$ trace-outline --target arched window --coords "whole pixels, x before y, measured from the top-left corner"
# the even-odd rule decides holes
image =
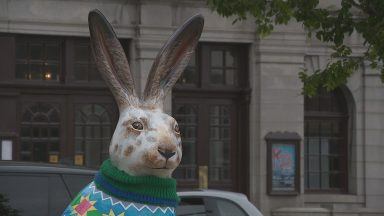
[[[332,191],[347,192],[347,175],[348,160],[347,156],[348,148],[348,111],[347,102],[343,92],[339,89],[329,92],[322,89],[318,92],[317,96],[311,98],[305,97],[305,139],[304,143],[305,151],[305,187],[306,191]]]
[[[23,110],[21,126],[21,134],[20,159],[24,161],[54,162],[58,162],[59,156],[60,127],[60,110],[53,104],[38,102],[26,106]]]
[[[100,104],[82,104],[76,105],[75,112],[75,165],[82,165],[95,168],[99,166],[101,162],[108,158],[109,146],[113,130],[110,111],[108,113],[108,105]]]

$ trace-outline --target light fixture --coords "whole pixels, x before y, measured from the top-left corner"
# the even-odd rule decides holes
[[[44,80],[51,80],[52,78],[52,74],[50,68],[51,67],[49,67],[47,62],[44,62],[44,69],[43,76]]]
[[[45,72],[44,76],[45,80],[50,80],[51,78],[51,74],[48,70],[47,72]]]

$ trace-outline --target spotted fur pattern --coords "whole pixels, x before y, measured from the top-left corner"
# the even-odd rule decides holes
[[[170,177],[172,172],[178,165],[182,156],[181,143],[180,134],[174,130],[177,123],[174,118],[162,112],[162,109],[147,109],[132,107],[121,114],[120,118],[113,136],[110,147],[110,152],[111,160],[114,165],[132,175],[153,175],[163,177]],[[167,159],[159,153],[159,149],[164,151],[175,152],[175,155]],[[143,126],[143,130],[137,130],[132,125],[133,122],[141,122]]]

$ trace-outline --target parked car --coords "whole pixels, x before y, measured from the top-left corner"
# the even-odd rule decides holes
[[[180,204],[176,210],[178,216],[245,216],[262,216],[259,210],[251,203],[244,194],[237,193],[224,191],[214,190],[199,190],[195,191],[191,191],[177,192],[181,200]]]
[[[76,167],[70,167],[62,165],[35,163],[18,162],[8,161],[0,161],[0,193],[6,195],[9,200],[9,204],[14,208],[20,211],[21,215],[30,216],[61,215],[64,209],[83,187],[92,180],[97,171],[93,170]]]
[[[97,171],[78,167],[73,167],[61,165],[7,161],[0,161],[0,193],[6,195],[9,199],[11,206],[20,211],[21,215],[32,216],[52,215],[53,216],[60,215],[70,202],[85,185],[92,181]],[[181,203],[176,210],[177,216],[262,216],[255,206],[250,203],[245,195],[237,193],[214,190],[198,190],[196,191],[189,191],[177,192],[181,199]]]

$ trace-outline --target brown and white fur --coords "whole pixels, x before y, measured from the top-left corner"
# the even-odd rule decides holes
[[[166,178],[171,177],[173,171],[180,163],[182,156],[182,148],[180,134],[176,120],[163,112],[163,104],[165,96],[175,83],[185,68],[196,46],[202,31],[204,22],[201,15],[195,15],[178,28],[161,49],[154,62],[150,71],[143,96],[139,98],[135,90],[134,81],[124,52],[111,26],[103,15],[99,11],[95,10],[89,13],[89,22],[91,37],[91,46],[93,55],[98,68],[102,76],[112,93],[117,103],[120,114],[118,122],[112,138],[109,150],[111,161],[117,168],[133,176],[151,175]]]

